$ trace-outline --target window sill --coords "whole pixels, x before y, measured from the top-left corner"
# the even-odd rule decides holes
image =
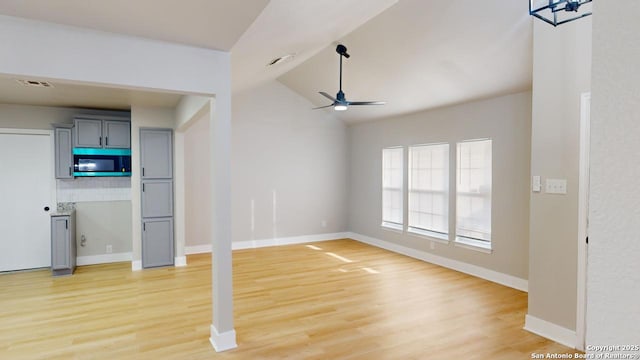
[[[431,231],[418,229],[409,227],[407,233],[416,237],[425,238],[429,240],[439,242],[445,244],[449,244],[449,239],[448,234],[437,233]]]
[[[393,223],[386,222],[382,222],[382,224],[381,225],[384,230],[387,230],[399,233],[403,233],[404,227],[403,229],[403,225],[401,225]]]
[[[455,243],[456,246],[484,253],[491,254],[492,252],[491,244],[486,242],[471,239],[463,237],[456,236]]]

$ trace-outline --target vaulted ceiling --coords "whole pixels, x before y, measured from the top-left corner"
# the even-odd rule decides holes
[[[345,63],[343,88],[349,100],[385,100],[386,106],[356,107],[335,115],[349,122],[375,119],[529,89],[531,85],[532,27],[526,2],[509,0],[488,0],[480,2],[465,0],[432,1],[416,0],[139,0],[2,0],[0,4],[0,14],[78,27],[232,52],[233,89],[235,93],[277,79],[318,106],[328,103],[317,91],[336,94],[338,86],[338,56],[335,52],[336,43],[344,43],[352,56]],[[118,93],[119,89],[106,89],[83,92],[63,84],[39,99],[40,105],[60,105],[56,99],[78,99],[77,105],[101,106],[99,101],[91,101],[91,94],[110,100],[107,107],[125,107],[135,102],[168,106],[176,102],[177,97],[170,94]],[[0,78],[0,102],[35,103],[27,91],[15,89],[14,79]],[[274,66],[266,66],[271,59],[288,54],[295,55],[290,60]]]

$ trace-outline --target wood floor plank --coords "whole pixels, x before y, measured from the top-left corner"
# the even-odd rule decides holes
[[[132,273],[129,262],[79,267],[73,276],[53,278],[47,270],[0,275],[0,359],[363,359],[530,359],[532,352],[574,353],[573,350],[522,330],[528,294],[464,274],[345,239],[318,243],[236,251],[233,255],[235,322],[239,349],[216,354],[208,341],[211,318],[211,255],[205,254],[188,256],[188,267],[151,269]]]

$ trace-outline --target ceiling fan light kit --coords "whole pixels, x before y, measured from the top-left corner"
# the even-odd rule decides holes
[[[551,25],[556,26],[585,17],[592,15],[592,9],[591,4],[592,0],[529,0],[529,14]]]
[[[316,109],[321,109],[331,107],[333,107],[335,111],[343,111],[347,110],[350,105],[384,105],[386,102],[378,101],[347,101],[344,93],[342,90],[342,61],[343,57],[348,58],[351,56],[347,53],[347,49],[344,45],[340,44],[336,47],[336,51],[340,57],[339,90],[335,98],[331,96],[325,92],[320,92],[318,93],[327,98],[333,102],[332,104],[324,106],[313,108]]]

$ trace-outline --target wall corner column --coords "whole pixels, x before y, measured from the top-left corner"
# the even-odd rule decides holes
[[[230,94],[218,94],[210,103],[210,136],[212,167],[211,165],[212,213],[211,223],[212,229],[212,275],[213,313],[210,342],[217,352],[237,348],[233,317],[233,301],[231,231],[231,178],[230,167],[231,145],[231,99]]]

